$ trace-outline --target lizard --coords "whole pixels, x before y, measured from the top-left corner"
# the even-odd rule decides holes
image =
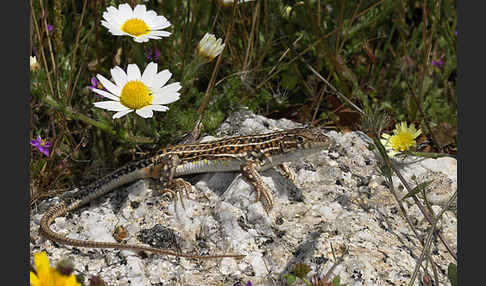
[[[261,201],[266,211],[270,211],[273,206],[272,199],[259,173],[273,167],[280,166],[282,171],[286,170],[284,163],[297,161],[301,158],[328,148],[332,145],[332,141],[320,128],[307,128],[303,127],[263,134],[231,137],[202,143],[176,145],[161,149],[154,156],[136,161],[118,169],[86,186],[81,188],[77,193],[49,208],[42,217],[40,223],[40,233],[47,238],[60,244],[89,248],[109,248],[126,249],[136,251],[146,251],[158,254],[190,258],[205,259],[229,257],[239,259],[245,256],[240,254],[196,255],[135,244],[128,244],[72,239],[55,232],[49,227],[56,219],[110,192],[123,185],[142,179],[151,178],[160,180],[167,191],[172,192],[173,188],[187,187],[188,183],[179,177],[200,173],[240,171],[244,179],[256,190],[256,201]]]

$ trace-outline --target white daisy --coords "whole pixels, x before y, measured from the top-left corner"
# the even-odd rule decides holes
[[[109,29],[109,32],[118,36],[127,35],[133,37],[135,42],[146,42],[150,39],[159,39],[162,37],[168,37],[172,33],[162,30],[172,25],[164,16],[158,16],[155,11],[151,10],[146,11],[146,6],[142,4],[136,5],[133,11],[129,4],[124,3],[119,5],[117,10],[114,6],[107,7],[107,11],[103,12],[103,20],[101,21],[102,25]]]
[[[181,84],[177,82],[166,85],[172,74],[167,69],[157,73],[157,63],[150,62],[146,67],[142,75],[137,65],[133,64],[129,64],[127,68],[127,73],[117,65],[110,71],[115,84],[98,73],[97,77],[106,90],[106,91],[95,88],[92,91],[111,100],[109,101],[97,102],[93,104],[97,107],[112,111],[117,111],[113,116],[114,119],[119,118],[133,111],[143,118],[149,118],[153,116],[153,111],[167,111],[169,108],[163,105],[177,101],[180,96],[179,90],[181,89]]]
[[[221,38],[217,39],[216,38],[213,34],[206,33],[202,39],[200,41],[197,46],[197,54],[208,61],[212,60],[220,54],[223,50],[226,44],[222,44],[222,40]]]

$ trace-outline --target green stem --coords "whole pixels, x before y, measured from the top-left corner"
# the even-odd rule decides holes
[[[113,136],[116,136],[123,140],[129,143],[139,144],[144,143],[155,143],[155,140],[147,137],[138,137],[130,135],[125,131],[116,131],[108,125],[104,123],[95,120],[85,115],[79,113],[75,111],[69,106],[64,106],[60,104],[49,96],[41,97],[41,101],[58,111],[63,113],[67,116],[73,119],[82,121],[86,123],[96,127],[105,132]]]
[[[192,61],[188,64],[184,70],[182,80],[181,78],[181,83],[187,90],[191,86],[195,79],[196,72],[200,69],[200,67],[207,63],[199,58],[201,57],[195,56]]]
[[[305,283],[307,286],[311,286],[313,285],[304,278],[301,278]]]
[[[405,153],[419,157],[432,158],[449,157],[454,157],[453,155],[444,153],[423,152],[421,152],[413,151],[409,151]]]

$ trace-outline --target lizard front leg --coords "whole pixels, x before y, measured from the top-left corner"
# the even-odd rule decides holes
[[[257,192],[256,197],[256,201],[261,201],[264,208],[268,213],[273,207],[273,203],[272,199],[270,195],[270,191],[266,185],[265,185],[261,176],[258,172],[260,169],[260,165],[257,161],[253,160],[248,160],[240,166],[240,169],[242,174],[249,184],[253,186],[254,190]]]
[[[171,154],[169,155],[165,155],[159,158],[157,163],[151,168],[150,175],[152,178],[160,180],[163,187],[164,188],[160,191],[161,195],[166,193],[170,193],[173,197],[177,198],[178,193],[180,198],[182,207],[185,208],[184,204],[183,195],[184,191],[188,198],[188,193],[191,189],[191,185],[187,182],[181,178],[174,178],[176,170],[180,163],[179,157],[175,154]]]

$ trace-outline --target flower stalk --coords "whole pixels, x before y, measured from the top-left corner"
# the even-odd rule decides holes
[[[59,103],[49,96],[44,96],[46,97],[41,97],[41,101],[49,106],[54,109],[62,113],[66,116],[70,118],[75,120],[79,120],[91,125],[99,129],[128,143],[138,144],[151,143],[155,143],[157,140],[147,137],[133,136],[122,130],[118,131],[114,130],[111,126],[107,124],[93,119],[72,109],[71,107],[65,106]]]
[[[58,54],[62,54],[63,52],[62,33],[63,29],[62,20],[62,1],[60,0],[55,0],[53,9],[54,11],[54,28],[55,26],[54,35],[54,41],[55,49]]]

